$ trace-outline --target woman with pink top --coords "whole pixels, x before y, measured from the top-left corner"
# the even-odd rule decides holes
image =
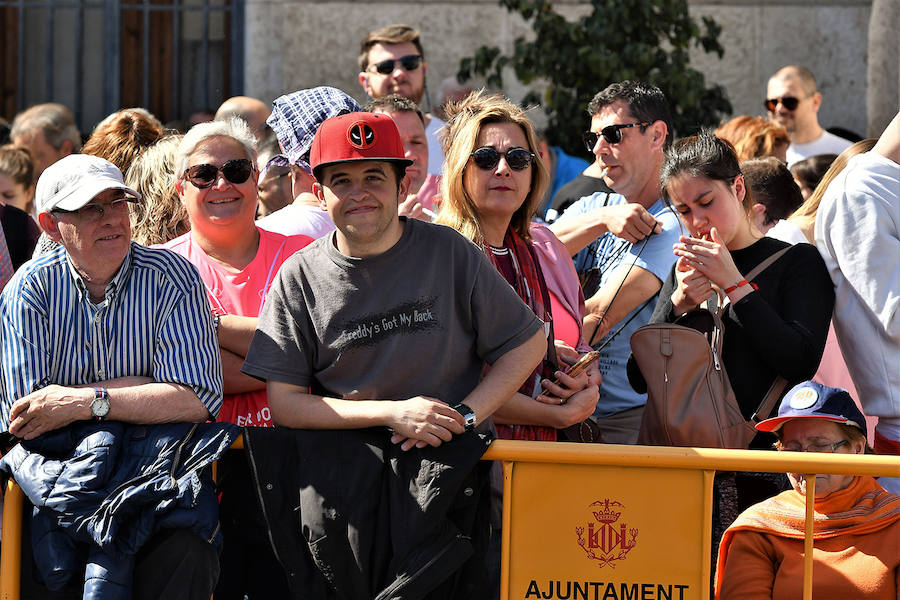
[[[499,95],[488,95],[478,92],[448,107],[449,120],[446,125],[444,174],[441,187],[442,202],[437,222],[451,226],[481,247],[492,263],[553,334],[552,343],[561,338],[556,332],[564,332],[568,345],[549,343],[547,353],[518,394],[493,415],[501,438],[556,441],[558,430],[583,421],[593,412],[598,396],[597,382],[583,376],[576,379],[564,375],[565,365],[577,359],[577,353],[571,346],[581,346],[580,314],[575,314],[579,302],[577,292],[557,295],[557,291],[567,286],[555,285],[573,269],[571,259],[549,231],[539,230],[537,236],[545,240],[535,244],[531,220],[548,184],[548,172],[542,158],[537,155],[534,130],[524,111]],[[538,381],[559,378],[563,385],[542,388]],[[546,268],[549,248],[558,254],[553,268]]]
[[[176,188],[190,220],[191,231],[162,246],[185,257],[196,266],[205,285],[216,327],[222,361],[225,394],[219,419],[247,426],[272,427],[272,420],[264,382],[243,374],[240,370],[256,328],[257,318],[279,267],[296,252],[313,241],[307,236],[285,236],[256,227],[257,196],[256,141],[248,126],[239,119],[198,124],[184,136],[175,155]],[[215,593],[216,599],[267,598],[287,597],[286,581],[266,539],[247,464],[242,452],[232,450],[220,462],[220,518],[225,539],[220,561],[221,573]]]

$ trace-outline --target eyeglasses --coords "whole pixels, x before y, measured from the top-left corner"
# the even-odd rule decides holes
[[[369,66],[368,71],[374,71],[382,75],[388,75],[394,72],[397,62],[405,71],[413,71],[419,68],[423,61],[422,55],[407,55],[397,59],[388,59]]]
[[[76,215],[82,222],[89,223],[95,223],[101,221],[105,214],[121,216],[129,213],[129,203],[135,201],[131,198],[126,197],[117,199],[105,204],[97,203],[90,203],[76,210],[53,209],[51,212],[61,214],[67,214]]]
[[[831,453],[835,452],[837,448],[850,443],[846,440],[842,440],[834,443],[812,443],[804,448],[799,443],[792,443],[784,444],[780,447],[783,451],[794,452],[818,452]]]
[[[234,184],[242,184],[248,180],[254,168],[250,160],[246,159],[234,159],[226,162],[221,168],[210,164],[199,164],[186,169],[182,177],[190,181],[193,185],[199,189],[204,189],[213,185],[216,181],[220,171],[227,181]]]
[[[477,167],[483,170],[492,170],[498,165],[501,157],[504,157],[511,170],[520,171],[529,167],[535,158],[534,154],[526,149],[521,147],[513,147],[508,149],[502,154],[494,148],[489,146],[485,146],[477,149],[469,155]]]
[[[802,99],[790,96],[784,96],[786,97],[765,99],[764,104],[768,111],[775,112],[776,108],[779,103],[788,111],[794,111],[798,106]]]
[[[583,132],[582,139],[588,151],[592,153],[601,135],[609,144],[616,144],[622,142],[623,136],[622,129],[636,127],[640,127],[642,132],[652,123],[646,122],[639,123],[619,124],[610,125],[603,128],[599,133],[591,131]]]

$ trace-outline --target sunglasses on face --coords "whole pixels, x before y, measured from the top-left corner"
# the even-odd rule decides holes
[[[627,128],[640,127],[642,132],[652,123],[646,122],[639,123],[619,124],[610,125],[605,127],[599,132],[588,131],[583,133],[582,139],[588,151],[592,152],[601,135],[609,144],[616,144],[621,142],[623,138],[622,130]]]
[[[508,149],[502,154],[494,148],[489,146],[485,146],[477,149],[469,155],[477,167],[483,170],[492,170],[498,165],[501,157],[505,158],[506,162],[512,170],[519,171],[528,168],[532,163],[535,158],[534,154],[525,148],[519,147],[513,147]]]
[[[204,189],[213,185],[216,181],[220,171],[227,181],[234,184],[242,184],[248,180],[253,170],[253,165],[249,159],[234,159],[226,162],[221,168],[210,164],[203,164],[195,165],[185,170],[182,178],[189,180],[193,185],[199,189]]]
[[[383,75],[388,75],[394,72],[397,62],[405,71],[413,71],[419,68],[423,61],[422,55],[408,55],[397,59],[388,59],[371,65],[368,70],[376,72]]]
[[[95,223],[101,221],[106,213],[119,216],[128,214],[129,210],[129,203],[134,200],[126,197],[122,197],[105,204],[97,203],[90,203],[78,209],[74,210],[55,209],[51,211],[59,214],[69,214],[76,215],[83,223]]]
[[[801,100],[795,97],[789,96],[778,98],[766,99],[764,103],[768,111],[775,112],[776,108],[779,103],[788,111],[794,111],[798,106]]]

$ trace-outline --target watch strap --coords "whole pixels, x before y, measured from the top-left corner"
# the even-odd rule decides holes
[[[474,430],[477,424],[477,420],[475,412],[471,407],[463,403],[460,403],[452,407],[464,417],[465,421],[465,430],[468,431]]]

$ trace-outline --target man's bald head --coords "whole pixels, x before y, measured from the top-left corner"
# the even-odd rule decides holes
[[[226,121],[234,117],[242,118],[250,127],[260,144],[269,131],[266,122],[271,112],[269,106],[255,98],[244,96],[235,96],[224,101],[215,114],[215,121]]]
[[[788,65],[778,70],[770,79],[770,81],[775,79],[782,80],[797,80],[806,95],[810,96],[817,91],[817,86],[815,78],[811,71],[804,67],[797,65]]]

